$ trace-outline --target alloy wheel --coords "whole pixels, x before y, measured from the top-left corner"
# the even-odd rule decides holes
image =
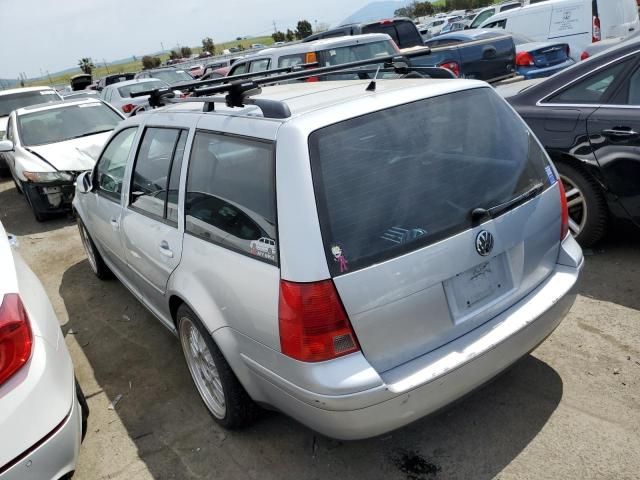
[[[575,237],[583,230],[587,222],[588,211],[584,194],[570,178],[563,175],[559,175],[564,186],[569,216],[569,229],[572,235]]]
[[[180,337],[185,358],[190,372],[198,390],[206,405],[214,416],[220,419],[224,418],[226,414],[226,407],[225,396],[220,376],[212,355],[203,336],[197,326],[187,316],[180,319]]]

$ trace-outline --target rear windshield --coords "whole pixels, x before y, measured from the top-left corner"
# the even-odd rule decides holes
[[[132,93],[136,93],[146,91],[164,86],[167,86],[164,82],[157,80],[152,79],[147,81],[143,81],[117,88],[121,97],[125,98],[130,97]]]
[[[113,130],[122,118],[102,102],[93,102],[25,114],[18,116],[18,126],[23,146],[33,146],[58,142],[105,132]]]
[[[374,42],[328,49],[320,52],[322,66],[330,66],[362,60],[366,60],[378,57],[384,57],[398,53],[394,47],[393,43],[387,40]]]
[[[192,81],[193,77],[188,73],[183,70],[163,70],[159,71],[151,72],[151,77],[159,79],[169,84],[188,81]]]
[[[61,97],[52,89],[48,90],[34,91],[10,94],[0,95],[0,116],[7,116],[14,110],[33,105],[52,102],[61,100]]]
[[[406,48],[423,45],[423,40],[416,26],[412,22],[406,21],[396,21],[388,23],[376,23],[364,26],[362,30],[362,34],[375,33],[384,33],[389,35],[395,42],[399,48]]]
[[[540,184],[548,187],[554,179],[546,155],[520,119],[492,89],[482,88],[427,99],[354,118],[316,131],[310,137],[310,151],[314,185],[326,254],[333,276],[345,272],[344,259],[350,272],[422,247],[472,227],[470,213],[474,208],[490,208],[506,202]]]

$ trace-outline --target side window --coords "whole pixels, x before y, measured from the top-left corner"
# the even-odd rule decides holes
[[[506,29],[507,21],[506,19],[498,21],[489,23],[483,28],[489,28],[489,29],[493,28],[497,28]]]
[[[480,26],[483,22],[495,14],[495,9],[491,9],[484,12],[480,13],[472,23],[469,28],[476,28]]]
[[[247,71],[248,63],[242,63],[240,64],[236,64],[231,70],[229,74],[229,76],[237,75],[247,73]]]
[[[177,175],[179,179],[179,162],[173,162],[177,152],[178,141],[182,131],[178,129],[149,127],[145,130],[136,159],[132,176],[130,194],[130,206],[154,217],[161,219],[166,219],[167,200],[172,176],[174,176],[175,193],[172,197],[177,205],[177,182],[172,167],[173,163],[176,163]],[[173,209],[174,222],[177,223],[177,210]],[[181,148],[184,150],[184,142]]]
[[[615,105],[619,105],[640,106],[640,68],[637,68],[629,77],[629,78],[622,86],[616,94],[608,103]]]
[[[195,137],[190,159],[185,206],[185,232],[238,252],[277,265],[278,258],[276,228],[276,209],[274,149],[271,143],[198,131]]]
[[[137,129],[136,127],[123,130],[116,135],[107,146],[97,164],[96,173],[96,179],[98,187],[98,192],[119,202],[120,200],[125,169],[127,161]]]
[[[572,85],[550,99],[547,103],[589,104],[597,104],[602,102],[619,76],[625,69],[629,61],[625,61],[605,68]]]
[[[270,59],[263,59],[259,60],[256,60],[251,62],[249,71],[252,73],[255,72],[259,72],[268,70],[269,67]]]
[[[285,56],[279,58],[278,63],[278,67],[281,68],[289,67],[301,64],[303,64],[305,59],[303,54],[297,54],[293,55],[289,55]]]

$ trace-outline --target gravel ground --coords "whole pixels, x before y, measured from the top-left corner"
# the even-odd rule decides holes
[[[32,217],[23,198],[17,194],[11,181],[0,180],[0,218],[9,232],[19,235],[21,253],[43,282],[57,312],[83,389],[90,405],[89,431],[81,450],[76,476],[78,480],[111,479],[232,479],[456,479],[638,479],[640,475],[640,236],[617,232],[598,248],[589,252],[577,302],[564,322],[546,342],[500,377],[446,411],[379,438],[355,442],[331,441],[281,414],[268,413],[253,428],[240,432],[225,432],[212,421],[191,383],[177,340],[116,281],[101,282],[93,276],[84,255],[74,222],[64,218],[38,224]],[[117,398],[121,398],[113,410],[108,407]]]

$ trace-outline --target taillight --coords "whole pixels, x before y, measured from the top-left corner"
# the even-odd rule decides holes
[[[533,56],[528,52],[518,52],[516,55],[516,65],[519,66],[534,66],[535,64]]]
[[[310,83],[317,82],[319,81],[319,77],[315,76],[311,76],[313,77],[308,77],[305,81]]]
[[[564,240],[568,233],[569,229],[569,221],[568,208],[566,194],[562,180],[558,179],[559,190],[561,206],[561,235],[560,237],[561,241]]]
[[[393,24],[393,20],[387,19],[379,21],[381,22],[378,24],[385,25]]]
[[[460,67],[458,63],[454,61],[446,61],[448,62],[441,63],[438,67],[444,68],[451,71],[455,76],[459,78],[460,76]]]
[[[592,29],[592,43],[596,42],[601,41],[601,25],[600,20],[598,16],[594,16],[593,18]]]
[[[132,112],[131,111],[135,108],[135,105],[131,104],[126,104],[122,106],[122,108],[123,112],[127,114]]]
[[[21,300],[17,294],[5,294],[0,309],[0,386],[24,366],[31,356],[33,339],[28,317]]]
[[[590,57],[589,53],[585,51],[583,52],[582,52],[581,56],[581,60],[585,60]]]
[[[333,359],[359,350],[358,342],[332,280],[309,283],[295,283],[282,280],[280,284],[279,309],[279,333],[282,353],[297,360],[308,362],[318,362]]]

